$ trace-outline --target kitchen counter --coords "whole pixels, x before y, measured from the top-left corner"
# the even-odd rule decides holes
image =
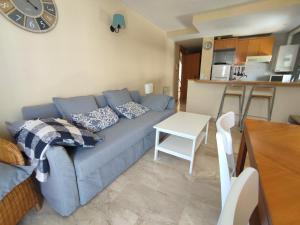
[[[194,80],[188,80],[188,88],[186,108],[188,112],[191,112],[209,115],[216,118],[219,108],[224,90],[227,84],[240,84],[246,86],[245,100],[244,109],[246,104],[252,87],[256,85],[268,85],[276,87],[276,93],[273,110],[272,121],[283,122],[287,122],[290,115],[294,114],[299,116],[300,112],[299,96],[300,98],[300,83],[265,82],[261,81],[238,81]],[[249,117],[265,118],[267,114],[268,103],[266,99],[253,99],[250,106],[249,113]],[[230,96],[225,98],[223,110],[224,113],[230,111],[235,112],[237,121],[239,116],[238,107],[238,98]]]
[[[230,84],[247,85],[253,86],[256,85],[267,85],[279,87],[300,87],[300,82],[295,82],[287,83],[277,82],[259,81],[247,81],[233,80],[229,81],[215,80],[204,80],[194,79],[190,79],[190,80],[198,83],[217,84]]]

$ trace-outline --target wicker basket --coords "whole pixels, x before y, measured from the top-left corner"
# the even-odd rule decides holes
[[[0,225],[14,225],[18,223],[28,211],[35,207],[38,211],[42,205],[42,198],[32,177],[29,178],[17,186],[8,194],[0,201]],[[16,145],[6,140],[0,138],[0,162],[2,162],[14,165],[25,165],[24,159],[21,153],[18,149]]]

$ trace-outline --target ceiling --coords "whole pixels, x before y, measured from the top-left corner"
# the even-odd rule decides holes
[[[166,31],[171,31],[181,29],[183,29],[192,25],[193,15],[197,13],[218,9],[230,6],[238,5],[244,3],[256,1],[257,0],[123,0],[123,2],[136,11],[142,15],[156,25]]]
[[[196,39],[192,39],[184,40],[176,42],[179,45],[185,48],[198,48],[202,47],[202,45],[203,39],[201,38],[194,38]]]
[[[286,32],[290,31],[300,25],[300,3],[299,5],[282,8],[274,10],[263,11],[254,13],[245,14],[218,19],[207,21],[199,22],[195,22],[194,25],[198,31],[199,36],[203,37],[214,36],[221,36],[228,35],[241,36],[257,34],[274,33],[282,32]]]
[[[224,36],[231,35],[238,36],[262,34],[269,33],[286,32],[290,31],[300,25],[300,0],[122,0],[129,7],[137,12],[159,27],[167,32],[169,38],[177,42],[192,39],[210,36]]]

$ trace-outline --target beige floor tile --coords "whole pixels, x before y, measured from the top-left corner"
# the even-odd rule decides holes
[[[153,149],[147,152],[141,159],[84,207],[79,208],[74,214],[66,218],[60,216],[56,213],[45,203],[42,209],[38,212],[33,210],[21,221],[20,225],[59,225],[63,224],[88,225],[176,225],[205,225],[216,224],[220,211],[220,194],[219,171],[215,135],[216,129],[213,121],[209,128],[209,137],[207,145],[202,144],[197,151],[192,176],[188,175],[189,162],[160,152],[158,161],[153,161]],[[241,134],[236,127],[232,132],[235,152],[237,152],[239,146]]]

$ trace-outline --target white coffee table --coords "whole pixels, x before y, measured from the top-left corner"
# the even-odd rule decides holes
[[[205,140],[205,144],[207,144],[209,121],[211,116],[185,112],[177,112],[177,113],[156,125],[153,127],[156,129],[155,152],[154,156],[154,160],[157,160],[158,154],[159,151],[181,158],[190,161],[189,173],[192,174],[193,165],[195,153],[203,140]],[[160,143],[160,134],[162,132],[170,135]]]

